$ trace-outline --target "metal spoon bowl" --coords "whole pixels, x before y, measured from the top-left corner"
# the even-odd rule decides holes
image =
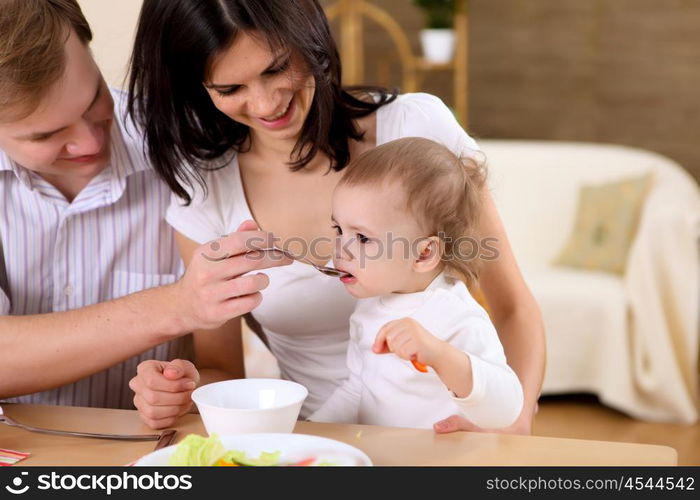
[[[325,266],[321,266],[317,265],[312,262],[302,258],[298,257],[292,255],[287,252],[284,252],[288,255],[293,259],[301,262],[310,265],[322,273],[328,276],[340,278],[344,277],[351,276],[351,274],[341,270],[331,267]]]
[[[274,250],[281,252],[292,259],[312,266],[320,272],[328,276],[340,278],[350,276],[351,274],[335,268],[327,266],[320,266],[302,257],[294,255],[287,251],[277,248],[267,248],[259,251]],[[203,253],[202,254],[203,257],[212,262],[217,262],[233,257],[228,253],[218,257],[211,257]]]

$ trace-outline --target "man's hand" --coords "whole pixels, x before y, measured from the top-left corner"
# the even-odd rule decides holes
[[[170,362],[150,360],[139,363],[137,370],[137,374],[129,383],[129,387],[135,392],[134,403],[139,412],[139,416],[145,424],[154,429],[160,429],[170,426],[181,416],[189,412],[192,406],[191,394],[199,382],[199,374],[192,362],[176,359]]]
[[[183,319],[183,331],[206,330],[214,329],[231,319],[249,312],[259,305],[262,299],[260,291],[269,286],[269,277],[263,273],[253,273],[258,270],[291,264],[293,260],[281,251],[273,250],[275,240],[273,234],[258,230],[254,221],[245,221],[234,233],[208,243],[197,248],[189,260],[185,274],[173,287],[174,292],[173,303],[174,313]]]

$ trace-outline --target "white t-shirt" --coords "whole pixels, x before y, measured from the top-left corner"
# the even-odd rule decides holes
[[[270,286],[262,292],[263,302],[252,313],[268,337],[271,350],[277,359],[282,377],[300,383],[308,388],[309,394],[300,415],[305,418],[318,408],[328,398],[347,376],[345,358],[348,338],[349,320],[357,301],[347,293],[338,279],[325,276],[307,265],[296,262],[289,266],[264,270],[270,279]],[[166,218],[174,229],[195,242],[204,243],[234,231],[243,221],[253,218],[245,197],[237,159],[235,156],[230,165],[203,174],[208,190],[207,196],[199,186],[191,193],[193,200],[186,208],[178,197],[173,196]],[[399,95],[396,100],[378,109],[376,113],[376,135],[377,145],[401,138],[414,136],[428,138],[443,144],[457,154],[468,154],[477,150],[476,144],[463,130],[450,111],[439,98],[423,93]]]
[[[460,414],[482,428],[500,428],[509,426],[516,420],[522,408],[523,396],[521,385],[516,375],[508,365],[496,331],[484,309],[474,300],[463,283],[440,274],[425,291],[408,294],[392,294],[359,300],[355,311],[350,319],[350,340],[347,356],[349,378],[309,420],[325,422],[340,422],[402,427],[432,428],[432,424],[453,414]],[[409,362],[393,354],[375,354],[371,349],[379,330],[388,322],[407,317],[414,319],[435,336],[467,354],[471,361],[473,384],[472,392],[464,398],[457,398],[446,387],[434,371],[420,372]]]

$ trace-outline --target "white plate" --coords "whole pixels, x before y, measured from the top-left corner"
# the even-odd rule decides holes
[[[248,457],[257,458],[261,452],[275,452],[280,451],[280,463],[294,463],[312,457],[316,458],[321,462],[347,466],[368,466],[373,464],[367,455],[358,449],[349,445],[335,440],[311,435],[278,433],[268,433],[266,434],[245,434],[222,436],[220,438],[226,450],[235,450],[244,451]],[[173,445],[160,449],[145,456],[135,462],[135,466],[166,466],[177,445]]]

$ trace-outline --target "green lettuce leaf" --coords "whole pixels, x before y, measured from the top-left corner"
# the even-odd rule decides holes
[[[281,453],[278,451],[273,453],[265,452],[261,452],[260,456],[256,459],[247,457],[245,452],[241,451],[233,450],[226,453],[222,458],[225,461],[232,462],[244,466],[274,466],[279,465],[279,458]]]
[[[188,434],[177,446],[168,463],[172,466],[210,466],[215,464],[226,452],[226,451],[217,434],[213,434],[208,438],[193,434]]]

